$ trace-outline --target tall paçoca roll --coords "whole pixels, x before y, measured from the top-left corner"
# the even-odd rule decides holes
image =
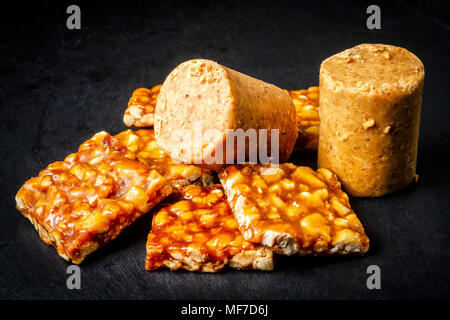
[[[380,44],[361,44],[337,54],[323,61],[320,70],[320,128],[318,152],[318,166],[330,169],[336,173],[348,193],[354,196],[367,197],[381,196],[404,188],[417,178],[416,171],[418,140],[424,76],[424,67],[420,59],[404,48]]]
[[[227,164],[237,163],[239,152],[246,155],[247,160],[256,154],[259,158],[262,149],[266,149],[268,157],[272,157],[272,149],[277,151],[280,163],[286,162],[292,152],[297,136],[297,126],[295,108],[292,101],[286,92],[275,86],[230,69],[210,60],[197,59],[184,62],[178,66],[169,74],[161,88],[155,111],[155,135],[158,146],[176,160],[186,163],[192,163],[218,171]],[[234,144],[234,152],[229,152],[227,141],[232,141],[236,135],[243,132],[255,135],[259,141],[239,143]],[[272,144],[272,138],[277,135],[279,139]]]

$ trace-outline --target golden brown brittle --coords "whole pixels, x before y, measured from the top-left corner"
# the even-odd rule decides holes
[[[127,226],[154,206],[171,193],[171,187],[161,175],[136,159],[136,156],[106,132],[100,132],[81,145],[78,152],[69,155],[65,159],[51,164],[36,177],[30,179],[21,187],[16,196],[17,209],[34,224],[44,242],[55,246],[60,256],[77,264],[82,262],[87,255],[116,237]]]
[[[144,88],[139,88],[134,91],[129,101],[128,106],[124,114],[123,122],[129,127],[133,125],[139,127],[153,126],[153,116],[159,92],[162,85],[156,85],[150,89]]]
[[[174,186],[191,184],[206,185],[212,184],[214,181],[214,177],[211,171],[209,170],[192,165],[183,164],[174,160],[160,149],[156,143],[153,129],[141,129],[136,131],[129,130],[122,132],[115,136],[116,139],[131,151],[135,153],[139,160],[146,164],[152,169],[156,170]]]
[[[327,255],[331,254],[364,253],[369,249],[369,241],[357,216],[350,206],[348,197],[341,189],[341,185],[334,173],[326,169],[313,170],[309,168],[286,163],[279,165],[228,165],[219,176],[234,214],[238,222],[239,228],[246,240],[262,244],[271,248],[277,253],[289,255],[294,253]]]
[[[237,223],[226,200],[222,186],[216,185],[205,187],[190,185],[172,195],[170,201],[163,206],[153,217],[152,229],[148,237],[147,246],[146,270],[154,270],[161,267],[167,267],[173,270],[181,268],[192,271],[211,272],[217,272],[228,264],[233,268],[246,269],[272,270],[273,266],[273,255],[271,250],[244,240],[238,229]]]

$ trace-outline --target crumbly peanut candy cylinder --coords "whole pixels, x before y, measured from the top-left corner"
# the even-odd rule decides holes
[[[330,169],[338,176],[344,188],[350,195],[364,197],[380,196],[400,190],[417,179],[416,170],[421,107],[424,78],[424,67],[419,58],[404,48],[380,44],[361,44],[332,56],[322,62],[320,70],[320,132],[318,152],[318,166]]]
[[[139,127],[153,126],[154,118],[154,111],[159,93],[160,89],[162,85],[156,85],[150,89],[144,88],[139,88],[134,91],[129,101],[128,106],[124,114],[123,121],[128,127],[133,125]]]
[[[224,167],[226,163],[236,163],[238,156],[237,148],[249,159],[260,156],[262,150],[267,151],[268,156],[277,156],[280,162],[285,162],[289,157],[294,147],[298,133],[294,105],[288,94],[278,87],[228,68],[210,60],[202,59],[195,59],[180,64],[168,75],[163,84],[156,104],[154,121],[155,135],[159,147],[173,158],[184,163],[196,164],[212,170],[218,171]],[[242,146],[231,146],[226,143],[234,140],[235,132],[246,132],[249,128],[255,134],[256,144],[245,140]],[[277,155],[270,155],[273,130],[278,130],[277,139]],[[260,130],[265,130],[268,139],[260,139]]]
[[[121,231],[171,193],[171,187],[161,175],[136,159],[135,155],[107,133],[101,131],[81,145],[78,152],[69,155],[62,161],[52,163],[36,177],[30,179],[21,187],[16,196],[17,209],[33,223],[43,241],[56,247],[58,254],[63,258],[76,264],[81,263],[89,254],[118,236]]]
[[[296,112],[296,118],[298,126],[298,133],[299,133],[295,147],[295,150],[317,150],[319,131],[319,115],[318,111],[319,105],[319,87],[315,86],[307,89],[284,91],[288,93],[294,104]],[[124,122],[127,126],[144,127],[154,126],[154,112],[161,85],[156,85],[150,89],[142,88],[136,89],[133,93],[124,115]]]
[[[272,165],[231,165],[226,167],[219,176],[243,237],[247,240],[264,245],[281,254],[290,255],[295,253],[323,255],[357,253],[365,253],[369,247],[369,240],[360,221],[350,206],[348,196],[341,190],[341,186],[335,174],[326,169],[313,170],[309,168],[286,163],[278,166]]]
[[[209,170],[192,165],[183,164],[176,161],[166,154],[157,146],[154,135],[153,129],[142,129],[135,131],[129,130],[122,132],[115,136],[118,141],[131,151],[137,155],[138,159],[153,169],[157,171],[168,181],[172,184],[172,187],[177,187],[190,184],[209,185],[214,182],[214,177],[211,171]]]
[[[260,245],[244,240],[238,229],[236,220],[227,202],[221,185],[214,185],[206,187],[191,185],[179,191],[174,192],[169,199],[169,203],[165,204],[153,217],[152,228],[147,240],[147,254],[145,266],[146,270],[154,270],[165,266],[171,270],[184,269],[191,271],[212,272],[218,272],[227,265],[239,269],[273,270],[273,254],[271,250]]]

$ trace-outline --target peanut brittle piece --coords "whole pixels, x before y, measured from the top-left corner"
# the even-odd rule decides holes
[[[317,150],[319,135],[319,126],[320,122],[319,117],[319,87],[315,86],[307,89],[287,91],[287,92],[293,101],[296,109],[297,120],[299,133],[296,145],[294,150]]]
[[[208,185],[214,183],[214,177],[211,171],[209,170],[192,165],[183,164],[176,161],[166,154],[157,146],[154,135],[154,129],[142,129],[135,131],[129,130],[122,132],[114,137],[119,140],[119,142],[136,154],[139,160],[146,164],[152,169],[156,170],[168,180],[175,187],[181,186],[189,184]]]
[[[100,132],[81,145],[78,152],[69,155],[62,161],[52,163],[36,177],[30,179],[21,187],[16,196],[17,209],[33,223],[43,241],[56,247],[58,254],[63,258],[77,264],[81,263],[89,254],[118,236],[121,231],[171,193],[171,187],[161,175],[136,159],[134,153],[128,150],[106,132]]]
[[[139,88],[134,91],[129,101],[128,106],[124,114],[123,121],[127,127],[134,125],[136,127],[142,127],[153,126],[154,118],[154,112],[156,104],[160,89],[162,85],[156,85],[150,89],[144,88]]]
[[[341,189],[341,185],[334,173],[327,169],[320,169],[315,171],[308,167],[296,166],[289,163],[278,165],[228,165],[219,176],[231,207],[236,218],[241,232],[245,239],[257,243],[262,244],[281,254],[290,255],[295,253],[325,255],[355,253],[365,253],[369,247],[369,240],[360,221],[350,206],[348,197]]]
[[[173,270],[182,268],[190,271],[213,272],[218,272],[227,264],[233,268],[244,269],[273,270],[273,254],[271,250],[260,245],[244,240],[238,229],[236,220],[228,204],[221,185],[213,185],[205,187],[190,185],[179,191],[175,192],[167,199],[171,199],[153,217],[152,228],[147,240],[147,254],[145,266],[146,270],[154,270],[164,266]]]

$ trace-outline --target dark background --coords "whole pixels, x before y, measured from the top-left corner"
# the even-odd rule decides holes
[[[0,299],[346,299],[449,299],[450,273],[449,229],[450,225],[449,105],[450,69],[448,60],[450,45],[449,10],[444,1],[404,1],[396,2],[332,1],[299,1],[277,2],[262,1],[192,2],[97,2],[93,4],[73,1],[81,7],[81,30],[67,30],[66,25],[68,2],[18,2],[16,7],[1,7],[0,58],[0,148],[2,155],[0,163]],[[371,240],[371,250],[363,257],[278,257],[274,272],[247,272],[230,270],[217,274],[161,271],[149,272],[144,271],[145,242],[151,223],[150,213],[128,228],[114,241],[94,254],[81,265],[82,290],[67,290],[66,283],[68,263],[59,257],[53,248],[44,244],[31,224],[16,211],[14,197],[21,185],[50,163],[62,159],[95,133],[102,130],[115,134],[126,129],[122,122],[122,115],[132,91],[141,86],[148,87],[162,82],[171,69],[181,62],[193,58],[208,58],[235,69],[287,89],[299,89],[318,84],[318,72],[321,61],[330,55],[363,42],[392,44],[408,48],[424,62],[426,72],[418,160],[419,183],[395,194],[375,199],[350,199]],[[381,7],[382,30],[366,29],[366,6],[376,3]],[[373,263],[381,267],[382,290],[368,290],[366,268]],[[315,164],[315,155],[297,155],[290,160],[297,164]]]

